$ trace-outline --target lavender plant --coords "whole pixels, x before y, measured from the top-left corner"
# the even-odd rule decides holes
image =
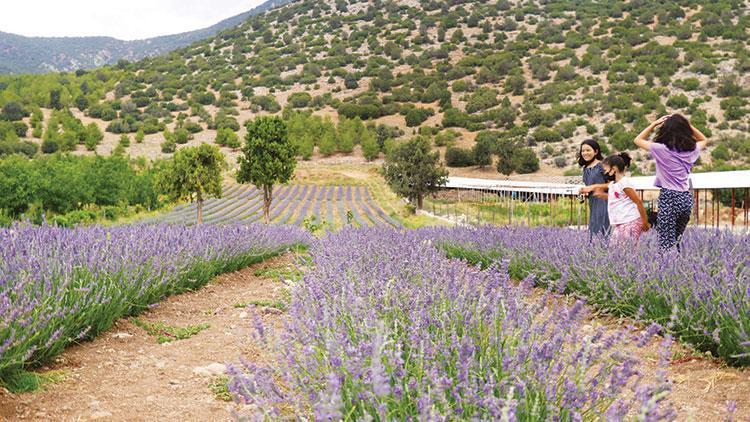
[[[269,348],[272,361],[267,366],[245,361],[229,367],[229,388],[239,400],[255,405],[259,416],[274,419],[293,416],[318,420],[571,420],[594,419],[605,415],[614,421],[639,411],[647,421],[671,417],[671,411],[664,399],[664,385],[650,387],[638,382],[637,361],[622,348],[631,341],[644,342],[653,331],[637,339],[623,331],[609,332],[581,326],[586,312],[580,301],[570,306],[551,300],[528,301],[531,282],[511,283],[505,267],[494,265],[484,271],[448,257],[418,233],[405,233],[387,229],[349,229],[322,238],[311,249],[313,262],[301,282],[293,288],[286,327],[276,332],[255,318],[257,340]],[[626,400],[623,394],[636,384],[638,390]]]
[[[708,351],[734,365],[743,366],[750,365],[750,237],[725,231],[688,230],[682,241],[682,253],[660,253],[654,234],[646,234],[637,248],[608,245],[598,242],[590,245],[586,234],[579,231],[554,228],[502,228],[487,226],[476,228],[429,228],[420,231],[423,238],[436,240],[452,256],[487,265],[497,260],[510,260],[509,269],[512,278],[521,279],[535,273],[538,284],[560,292],[573,293],[585,298],[587,302],[611,313],[669,325],[675,336],[702,351]]]
[[[47,226],[37,227],[17,225],[7,229],[0,229],[0,356],[0,384],[26,366],[45,361],[61,352],[66,345],[77,339],[90,338],[110,327],[116,318],[137,313],[167,295],[201,286],[216,274],[238,269],[298,245],[310,243],[310,235],[294,227],[250,225],[205,226],[191,227],[165,225],[147,225],[120,227],[91,227],[68,229]]]

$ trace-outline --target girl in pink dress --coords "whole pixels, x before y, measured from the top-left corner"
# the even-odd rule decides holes
[[[650,229],[645,209],[631,182],[630,178],[625,175],[625,170],[630,166],[631,158],[626,152],[606,157],[602,162],[605,178],[609,183],[605,185],[598,185],[590,186],[595,195],[607,200],[608,215],[612,229],[611,242],[618,244],[637,244],[642,233]]]

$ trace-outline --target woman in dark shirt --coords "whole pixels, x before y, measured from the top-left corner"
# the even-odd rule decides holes
[[[602,158],[603,158],[599,144],[593,139],[589,139],[582,142],[577,155],[578,164],[583,168],[583,181],[586,186],[601,184],[606,183],[603,169],[601,163]],[[588,195],[589,211],[589,228],[590,238],[597,236],[607,236],[609,232],[609,222],[607,206],[607,201],[594,196],[591,188],[582,188],[580,193]]]

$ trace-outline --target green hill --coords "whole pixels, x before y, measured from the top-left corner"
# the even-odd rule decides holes
[[[477,138],[496,147],[513,139],[534,150],[541,159],[542,170],[556,175],[571,167],[577,144],[587,137],[599,138],[610,150],[630,149],[633,136],[652,118],[671,111],[688,115],[695,125],[716,138],[731,138],[731,148],[703,158],[706,167],[717,168],[749,165],[750,148],[747,137],[750,54],[747,49],[750,20],[741,1],[530,1],[298,1],[253,17],[212,37],[163,55],[86,72],[0,78],[0,106],[14,101],[25,109],[74,107],[73,118],[94,122],[108,131],[97,152],[112,151],[120,133],[146,133],[145,155],[159,156],[164,128],[168,137],[178,130],[194,142],[213,141],[219,130],[244,132],[241,123],[258,114],[297,110],[332,117],[332,124],[344,118],[368,121],[381,149],[388,137],[431,136],[442,151],[447,144],[470,149]],[[325,154],[352,149],[336,145],[342,135],[323,120],[293,117],[312,134],[298,137],[300,143],[321,147],[326,141]]]

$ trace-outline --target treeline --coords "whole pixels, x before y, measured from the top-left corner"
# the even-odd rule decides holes
[[[312,156],[316,146],[320,154],[324,156],[329,156],[336,153],[351,153],[357,144],[361,146],[363,154],[367,160],[374,160],[392,144],[394,139],[404,134],[402,130],[383,124],[377,125],[371,124],[365,125],[362,120],[356,117],[350,119],[342,117],[336,125],[330,117],[322,117],[301,112],[295,112],[285,109],[284,115],[288,128],[289,139],[296,148],[299,156],[308,161]]]
[[[511,130],[501,132],[501,131],[486,130],[478,133],[475,144],[471,149],[448,146],[445,153],[445,162],[448,167],[460,167],[475,166],[484,167],[492,164],[495,157],[497,171],[505,175],[509,175],[515,172],[519,174],[533,173],[539,169],[539,159],[533,149],[525,146],[528,129],[524,127],[517,127]]]
[[[157,209],[161,206],[156,180],[159,164],[150,165],[144,160],[132,163],[122,156],[102,157],[83,157],[57,153],[32,160],[20,155],[13,155],[0,160],[0,178],[3,182],[0,186],[0,222],[6,225],[14,219],[27,219],[34,223],[40,223],[44,219],[62,225],[69,225],[98,220],[102,218],[114,219],[134,211]]]

